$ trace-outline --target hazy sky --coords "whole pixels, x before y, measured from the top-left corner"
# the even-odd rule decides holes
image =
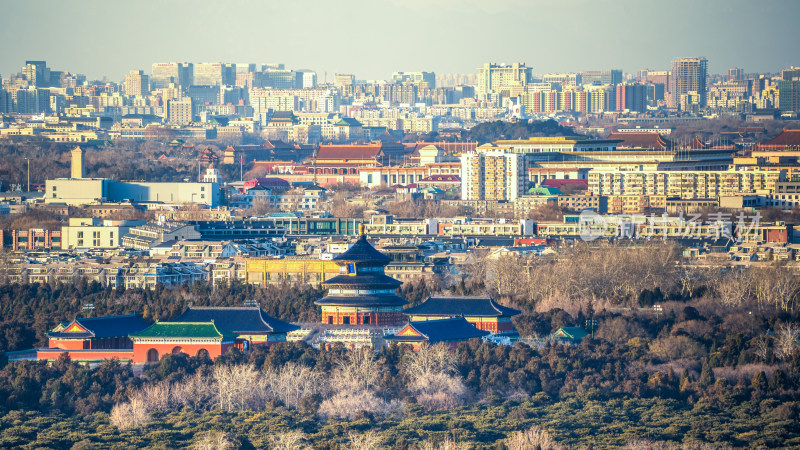
[[[0,0],[0,74],[17,73],[27,60],[45,59],[52,69],[83,73],[92,78],[122,79],[129,69],[143,69],[149,74],[152,63],[173,61],[274,62],[284,63],[290,68],[316,69],[320,81],[336,72],[356,74],[359,79],[385,79],[397,70],[472,73],[484,62],[525,62],[537,73],[618,68],[630,73],[642,68],[666,69],[674,56],[707,56],[711,73],[722,73],[735,65],[749,72],[776,72],[791,65],[800,65],[797,22],[800,17],[800,0],[383,0],[254,0],[202,1],[170,0],[36,1]]]

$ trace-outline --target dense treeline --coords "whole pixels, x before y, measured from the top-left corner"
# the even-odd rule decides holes
[[[216,286],[203,282],[171,289],[160,286],[153,290],[104,287],[98,283],[81,281],[75,284],[0,284],[0,351],[13,351],[47,345],[45,333],[59,323],[73,320],[76,316],[87,317],[136,313],[142,315],[147,321],[168,320],[177,316],[190,304],[197,306],[243,306],[246,300],[254,300],[269,314],[280,319],[294,322],[319,320],[319,311],[312,303],[322,296],[322,291],[309,286],[273,285],[262,287],[238,283]],[[89,304],[94,309],[86,309]]]
[[[707,442],[735,446],[800,446],[800,352],[798,348],[797,277],[786,267],[767,267],[744,271],[685,266],[677,257],[677,249],[663,243],[632,246],[575,247],[552,257],[477,259],[462,273],[433,283],[406,283],[399,293],[414,305],[440,290],[456,295],[489,292],[497,299],[524,311],[513,320],[523,336],[540,336],[509,347],[477,341],[461,344],[452,352],[429,350],[415,353],[401,347],[387,347],[375,355],[336,348],[320,351],[303,344],[280,344],[245,354],[235,351],[213,361],[172,354],[135,376],[132,367],[108,361],[94,371],[64,359],[50,366],[36,362],[5,362],[0,373],[0,445],[11,446],[37,439],[37,446],[67,446],[85,439],[104,444],[130,442],[144,447],[165,439],[184,445],[195,445],[212,431],[244,448],[270,446],[279,449],[278,437],[298,448],[306,441],[318,449],[354,444],[354,438],[403,449],[450,440],[479,448],[514,448],[512,433],[526,431],[519,439],[543,439],[543,432],[562,445],[655,445],[660,441],[687,443]],[[150,320],[175,318],[187,305],[242,305],[245,299],[256,299],[269,314],[290,321],[319,320],[314,302],[323,292],[306,286],[211,286],[204,284],[152,291],[107,289],[95,284],[79,283],[75,285],[0,285],[1,348],[14,351],[45,343],[44,332],[58,322],[72,318],[87,303],[94,304],[93,316],[138,311]],[[578,325],[594,332],[578,345],[563,345],[546,338],[557,327]],[[67,422],[76,430],[68,436],[59,433],[53,418]],[[241,421],[260,425],[241,430]],[[28,411],[44,415],[37,420]]]

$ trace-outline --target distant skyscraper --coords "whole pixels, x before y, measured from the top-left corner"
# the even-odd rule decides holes
[[[672,69],[670,79],[670,88],[671,106],[686,110],[690,98],[697,100],[699,108],[706,106],[706,93],[707,59],[703,57],[685,57],[683,58],[677,58],[672,60]]]
[[[743,69],[737,67],[733,67],[735,68],[728,69],[728,81],[739,81],[744,79],[744,76]]]
[[[643,112],[645,108],[647,96],[647,89],[645,84],[620,84],[616,86],[616,110],[619,111],[629,110],[630,111]]]
[[[197,85],[207,86],[234,85],[236,78],[236,66],[233,64],[227,64],[217,62],[213,63],[200,63],[195,66],[194,71],[194,84]]]
[[[168,88],[171,82],[184,89],[193,84],[194,70],[194,64],[185,62],[180,63],[176,62],[170,63],[154,63],[152,66],[152,74],[151,81],[154,89]]]
[[[622,70],[591,70],[589,71],[584,71],[580,72],[583,85],[611,85],[611,86],[622,83]]]
[[[49,86],[50,78],[50,70],[47,66],[45,61],[26,61],[26,65],[22,69],[23,76],[27,79],[30,84],[37,87],[45,87]]]
[[[301,70],[298,72],[302,73],[302,89],[309,89],[313,88],[317,86],[317,76],[316,72],[309,70]]]
[[[125,94],[131,96],[144,96],[149,94],[149,77],[141,70],[132,70],[125,76]]]
[[[782,71],[782,79],[778,83],[779,97],[778,101],[780,110],[784,112],[800,112],[800,67],[791,67],[793,68]]]
[[[523,88],[527,85],[531,78],[532,68],[526,67],[525,63],[515,63],[509,65],[490,63],[485,63],[482,67],[477,69],[477,73],[478,81],[476,94],[480,100],[486,100],[491,96],[495,96],[499,94],[504,90],[509,90],[513,88]]]

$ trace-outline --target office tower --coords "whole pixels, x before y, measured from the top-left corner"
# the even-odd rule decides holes
[[[13,105],[12,98],[9,92],[4,89],[0,89],[0,113],[9,113],[13,112]]]
[[[313,88],[317,86],[317,74],[313,71],[304,69],[297,72],[302,73],[302,89],[309,89]]]
[[[646,85],[642,84],[620,84],[616,86],[616,110],[619,111],[629,110],[630,111],[641,112],[645,111],[647,92]]]
[[[25,65],[22,69],[22,73],[31,85],[38,87],[48,87],[50,82],[50,70],[47,66],[45,61],[26,61]]]
[[[427,84],[426,88],[435,89],[436,85],[436,78],[435,73],[431,72],[394,72],[392,75],[392,83],[403,83],[407,82],[419,84],[423,82]]]
[[[145,75],[143,70],[132,70],[125,76],[125,94],[129,96],[144,96],[149,94],[149,77]]]
[[[189,96],[178,100],[173,99],[166,102],[166,113],[168,122],[172,124],[183,125],[189,125],[193,120],[193,107],[192,100]]]
[[[256,64],[254,63],[238,63],[234,64],[236,74],[243,73],[255,72],[256,70]]]
[[[744,76],[743,69],[735,67],[734,68],[728,69],[728,81],[739,81],[744,79]]]
[[[782,71],[782,79],[778,82],[779,98],[779,109],[783,112],[800,112],[800,68],[792,67],[793,68]]]
[[[482,67],[477,69],[477,76],[478,80],[477,87],[477,95],[480,100],[486,100],[488,96],[496,95],[500,94],[503,90],[509,90],[512,88],[524,88],[531,79],[532,68],[526,67],[525,63],[515,63],[509,65],[490,63],[485,63]]]
[[[193,104],[197,105],[214,104],[218,104],[219,102],[221,89],[220,86],[208,85],[191,85],[187,90],[188,97],[192,99]]]
[[[154,63],[152,66],[152,75],[150,79],[152,83],[153,89],[158,89],[167,88],[172,83],[184,89],[193,84],[194,70],[194,64],[185,62],[179,63],[175,61],[170,63]]]
[[[684,57],[672,59],[672,69],[670,79],[670,90],[671,106],[680,108],[682,110],[695,103],[700,107],[706,106],[706,91],[707,59],[703,57]]]
[[[611,85],[611,86],[622,83],[622,70],[590,70],[580,72],[583,85]]]
[[[209,86],[234,85],[236,78],[236,66],[233,64],[227,64],[215,62],[213,63],[200,63],[195,66],[194,71],[194,85]]]
[[[263,83],[265,87],[271,87],[277,89],[288,89],[299,88],[302,84],[302,73],[283,69],[268,69],[263,72]]]

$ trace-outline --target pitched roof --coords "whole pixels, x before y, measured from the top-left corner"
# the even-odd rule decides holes
[[[656,132],[634,132],[630,133],[620,132],[613,132],[608,136],[607,140],[617,139],[622,141],[617,144],[617,148],[632,148],[655,149],[662,150],[667,149],[670,145],[669,141],[664,140],[662,136]]]
[[[383,294],[379,295],[358,295],[352,296],[338,295],[332,296],[328,295],[314,302],[314,304],[320,306],[324,305],[358,307],[396,306],[402,306],[408,304],[408,301],[394,294]]]
[[[763,143],[759,144],[759,147],[776,147],[780,148],[783,147],[795,147],[800,146],[800,129],[784,129],[779,135]]]
[[[345,252],[333,258],[332,260],[338,262],[360,262],[386,265],[391,262],[391,258],[376,250],[367,240],[366,234],[362,234],[353,246],[352,246]]]
[[[412,342],[427,341],[430,343],[464,341],[473,338],[479,338],[490,334],[488,331],[480,330],[463,318],[450,318],[437,320],[408,322],[406,329],[402,330],[393,336],[388,337],[388,339],[400,342]],[[412,334],[406,335],[402,334],[409,328],[419,334],[416,337]]]
[[[145,329],[135,333],[130,334],[130,338],[208,338],[226,340],[231,340],[235,339],[237,335],[226,330],[221,330],[211,321],[207,322],[158,322]]]
[[[121,315],[97,317],[93,318],[77,318],[73,321],[65,325],[61,324],[46,334],[51,338],[72,338],[76,339],[118,337],[130,335],[128,334],[140,331],[148,327],[149,324],[137,315],[133,314]]]
[[[212,322],[216,325],[239,334],[254,333],[283,333],[299,329],[299,326],[271,317],[258,307],[190,307],[172,321],[177,322]]]
[[[512,316],[520,314],[519,310],[500,305],[487,297],[430,297],[420,305],[404,310],[403,313],[407,315],[434,316],[489,317]]]
[[[429,183],[432,182],[461,182],[460,176],[449,174],[437,174],[435,175],[430,175],[417,181],[421,183],[427,182]]]
[[[381,156],[382,148],[381,144],[364,144],[360,145],[320,145],[316,157],[317,160],[333,159],[366,159],[373,160]]]
[[[397,287],[403,284],[402,282],[383,274],[360,274],[355,276],[349,275],[337,275],[327,280],[322,284],[327,286],[334,285],[368,285],[376,287]]]
[[[577,326],[575,327],[562,327],[557,330],[552,335],[557,338],[575,340],[580,340],[589,334],[582,328]]]

